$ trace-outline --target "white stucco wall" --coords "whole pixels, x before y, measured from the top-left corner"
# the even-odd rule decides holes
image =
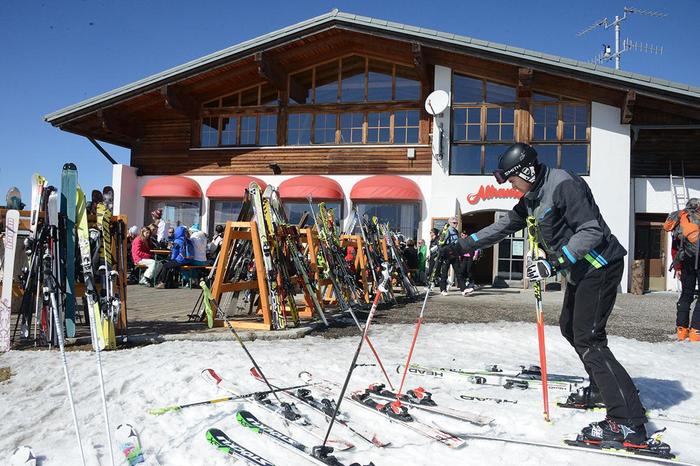
[[[137,196],[137,185],[136,168],[122,164],[117,164],[112,166],[112,186],[114,190],[114,214],[119,215],[127,215],[129,226],[134,225],[141,225],[141,217],[137,216],[138,209],[134,200]]]
[[[630,174],[630,126],[620,123],[620,108],[592,102],[591,109],[591,156],[590,175],[586,179],[593,193],[602,215],[611,230],[623,246],[628,250],[628,254],[625,258],[625,269],[622,281],[621,291],[627,293],[631,250],[630,215],[632,211],[630,192],[631,179]]]

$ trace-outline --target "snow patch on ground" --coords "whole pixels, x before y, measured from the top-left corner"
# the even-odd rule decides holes
[[[206,429],[216,427],[278,465],[305,464],[304,460],[240,426],[235,419],[236,409],[246,409],[283,432],[289,432],[275,417],[248,402],[231,402],[192,408],[159,416],[148,415],[147,409],[226,396],[200,377],[201,370],[210,367],[244,392],[262,389],[262,385],[249,375],[250,363],[237,342],[172,342],[102,354],[112,427],[125,422],[133,424],[139,431],[148,465],[226,465],[233,459],[216,451],[205,439]],[[30,444],[46,465],[80,465],[59,353],[55,351],[14,351],[0,356],[0,366],[11,366],[14,376],[0,385],[0,416],[3,434],[0,438],[0,464],[17,445]],[[356,450],[337,454],[343,463],[373,461],[376,465],[499,464],[634,464],[633,460],[592,454],[473,440],[460,450],[451,450],[345,402],[341,410],[375,430],[383,440],[393,442],[391,447],[383,449],[372,448],[351,437],[341,426],[334,427],[333,434],[355,442]],[[408,375],[406,387],[424,386],[441,405],[495,417],[494,425],[482,428],[423,413],[417,416],[422,420],[439,422],[444,428],[460,432],[484,433],[559,443],[562,435],[576,432],[590,422],[601,419],[604,414],[552,408],[552,424],[542,421],[541,393],[537,388],[524,391],[474,385],[451,378],[443,380]],[[425,365],[482,368],[485,363],[498,363],[508,368],[523,364],[538,364],[537,333],[534,324],[497,322],[489,324],[424,324],[412,360]],[[700,375],[697,368],[700,345],[673,342],[652,344],[611,336],[610,347],[635,380],[647,409],[663,410],[670,416],[700,416]],[[332,339],[314,336],[296,340],[257,341],[246,343],[268,377],[291,384],[298,383],[297,373],[304,370],[342,384],[359,337]],[[109,465],[94,353],[72,352],[67,354],[88,465]],[[413,325],[385,325],[372,327],[370,337],[396,385],[401,381],[395,365],[404,362],[413,332]],[[686,462],[700,457],[700,426],[654,421],[647,425],[649,430],[667,426],[664,438]],[[557,327],[546,327],[549,373],[586,375],[575,352],[560,335]],[[383,379],[378,367],[357,367],[349,388],[356,389]],[[519,400],[518,404],[498,405],[457,400],[459,392]],[[311,446],[321,442],[296,431],[293,436]],[[374,363],[373,357],[365,345],[359,363]],[[114,452],[119,464],[125,464],[115,444]],[[552,401],[558,393],[550,391]]]

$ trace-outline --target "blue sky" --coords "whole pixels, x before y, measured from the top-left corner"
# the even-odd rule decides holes
[[[64,162],[71,161],[78,165],[80,182],[86,191],[111,183],[111,165],[85,138],[58,130],[43,121],[45,114],[160,71],[268,32],[329,11],[335,7],[345,11],[466,35],[582,60],[589,60],[599,53],[602,44],[613,42],[613,31],[597,30],[579,38],[575,33],[602,18],[621,14],[624,6],[663,11],[669,15],[660,19],[634,15],[623,23],[622,37],[665,46],[661,56],[630,52],[622,58],[622,69],[700,86],[700,54],[694,39],[700,14],[700,0],[646,1],[494,1],[487,2],[469,0],[438,2],[383,1],[322,1],[318,0],[246,2],[242,1],[124,0],[119,1],[77,0],[50,1],[20,0],[1,0],[0,5],[0,58],[2,101],[0,108],[0,132],[2,139],[0,174],[0,206],[8,187],[19,186],[27,205],[32,172],[38,171],[53,184],[60,185],[60,172]],[[120,163],[129,163],[129,154],[126,149],[104,145]]]

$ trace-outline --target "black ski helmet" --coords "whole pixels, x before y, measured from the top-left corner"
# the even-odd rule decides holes
[[[515,143],[508,148],[499,158],[498,167],[493,173],[499,184],[505,183],[510,176],[517,176],[530,183],[534,183],[536,176],[536,171],[535,169],[538,164],[537,157],[537,153],[533,147],[524,143]]]

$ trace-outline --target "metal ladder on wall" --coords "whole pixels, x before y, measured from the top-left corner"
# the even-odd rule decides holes
[[[685,176],[684,161],[681,160],[680,165],[681,175],[679,176],[673,174],[673,168],[672,161],[669,159],[669,167],[670,187],[672,199],[672,207],[671,211],[675,211],[684,209],[688,200],[688,193]]]
[[[679,210],[684,209],[688,200],[688,194],[685,177],[684,162],[685,161],[681,160],[680,167],[681,175],[679,176],[673,174],[673,165],[671,160],[669,160],[669,171],[672,208],[671,207],[671,212],[679,211]],[[676,277],[675,281],[676,287],[676,291],[680,293],[681,291],[681,282]]]

